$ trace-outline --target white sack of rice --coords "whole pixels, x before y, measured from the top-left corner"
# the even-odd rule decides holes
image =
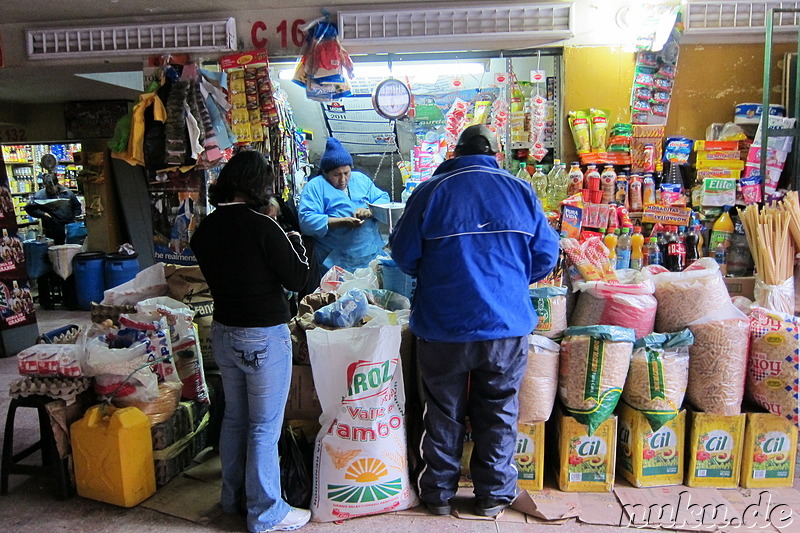
[[[558,377],[559,353],[560,347],[556,342],[539,335],[529,335],[529,346],[526,371],[523,378],[519,394],[519,423],[533,423],[548,420],[552,411],[557,391]]]
[[[532,333],[549,338],[556,338],[561,336],[567,327],[567,287],[542,287],[529,290],[531,301],[538,318],[538,321]]]

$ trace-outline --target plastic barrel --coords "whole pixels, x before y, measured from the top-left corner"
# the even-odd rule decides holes
[[[75,279],[75,283],[76,295],[79,307],[84,310],[91,310],[91,303],[94,302],[100,303],[103,299],[104,287],[104,276],[103,272],[104,268],[105,256],[104,252],[83,252],[75,255],[73,259],[73,272]]]
[[[106,254],[105,263],[105,272],[104,276],[105,289],[110,289],[134,279],[139,270],[137,254],[129,255],[117,253]]]

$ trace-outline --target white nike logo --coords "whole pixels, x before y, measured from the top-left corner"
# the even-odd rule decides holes
[[[479,224],[476,226],[479,228],[483,228],[490,224],[490,222],[485,222],[487,223]]]

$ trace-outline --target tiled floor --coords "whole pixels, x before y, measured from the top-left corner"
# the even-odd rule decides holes
[[[168,532],[173,533],[206,531],[213,532],[246,532],[244,520],[240,517],[219,514],[206,526],[138,506],[127,509],[76,496],[64,501],[56,499],[54,482],[41,478],[15,475],[10,477],[10,488],[8,496],[0,496],[0,531],[11,533],[93,532],[128,533]],[[311,523],[300,530],[306,532],[334,532],[395,533],[424,532],[428,533],[451,532],[485,533],[552,532],[612,533],[622,528],[586,525],[572,520],[562,525],[529,524],[509,521],[468,520],[451,517],[434,517],[419,508],[416,512],[356,518],[338,523]],[[67,324],[89,325],[89,312],[51,311],[37,311],[40,332],[46,332]],[[7,392],[9,383],[18,378],[15,357],[0,358],[0,415],[4,421],[9,399]],[[22,409],[16,424],[15,440],[20,447],[33,443],[38,433],[35,418],[26,414]]]

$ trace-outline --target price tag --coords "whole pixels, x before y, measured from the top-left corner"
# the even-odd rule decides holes
[[[508,79],[508,74],[506,73],[495,73],[495,84],[498,86],[503,86],[507,85]]]
[[[540,83],[545,81],[546,77],[546,72],[543,70],[531,70],[530,79],[531,83]]]
[[[453,77],[451,81],[451,86],[454,88],[458,89],[462,89],[464,85],[464,81],[462,77]]]

